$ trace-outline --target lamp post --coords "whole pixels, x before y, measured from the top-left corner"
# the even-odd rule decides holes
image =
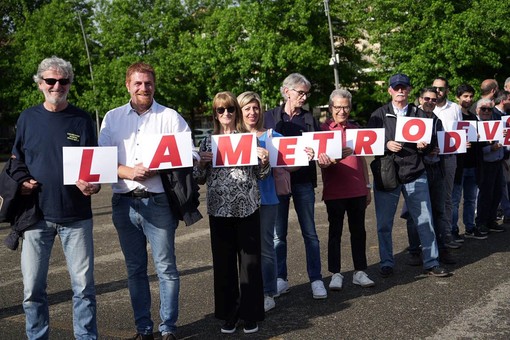
[[[329,29],[331,48],[331,58],[330,65],[333,65],[335,84],[335,88],[339,90],[339,83],[338,66],[335,50],[333,34],[331,20],[329,12],[329,0],[324,0],[324,5],[325,11],[326,17],[327,15]]]

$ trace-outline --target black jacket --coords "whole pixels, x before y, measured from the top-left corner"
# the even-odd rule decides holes
[[[23,195],[19,194],[19,188],[22,183],[28,180],[33,179],[24,163],[14,158],[10,158],[6,163],[4,168],[0,174],[0,222],[10,222],[12,231],[3,242],[9,249],[16,250],[19,244],[19,239],[25,230],[42,219],[42,213],[39,208],[38,203],[38,193],[34,193],[30,195]]]
[[[430,144],[423,152],[418,150],[416,143],[404,143],[402,149],[397,153],[395,153],[395,160],[398,170],[399,181],[403,184],[409,183],[415,180],[421,176],[425,170],[425,167],[422,158],[423,153],[428,153],[432,149]],[[397,116],[394,111],[391,102],[384,105],[373,112],[367,125],[368,128],[385,128],[385,154],[391,153],[386,146],[388,141],[394,141],[395,137]],[[418,108],[413,104],[408,104],[406,116],[411,117],[427,118],[426,113],[422,110]]]
[[[193,167],[187,168],[179,168],[168,170],[160,170],[160,174],[165,192],[169,200],[172,211],[179,219],[184,221],[187,226],[194,224],[203,217],[198,210],[199,202],[199,187],[193,177]]]

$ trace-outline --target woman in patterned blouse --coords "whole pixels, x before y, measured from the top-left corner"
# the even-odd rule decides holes
[[[244,333],[253,333],[258,331],[257,322],[264,320],[264,299],[261,268],[260,213],[259,215],[260,197],[257,180],[267,177],[270,171],[268,151],[257,147],[258,165],[252,166],[212,167],[211,136],[208,136],[201,145],[200,150],[201,159],[194,168],[194,175],[199,184],[207,183],[207,208],[209,216],[214,275],[215,317],[226,321],[221,329],[222,333],[234,333],[239,319],[244,320]],[[236,127],[241,116],[241,110],[235,96],[229,92],[220,92],[213,98],[213,135],[237,133]]]

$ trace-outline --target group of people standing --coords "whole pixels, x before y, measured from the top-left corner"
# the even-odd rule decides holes
[[[27,226],[22,234],[21,264],[24,288],[23,306],[26,316],[26,334],[29,339],[49,339],[49,316],[46,286],[51,249],[57,234],[61,239],[73,289],[73,326],[76,339],[97,339],[91,197],[101,189],[100,185],[78,180],[75,186],[63,185],[62,146],[116,146],[118,151],[118,181],[112,185],[112,218],[124,256],[136,333],[133,339],[153,339],[154,323],[151,313],[151,293],[147,269],[149,243],[159,282],[160,314],[159,331],[163,340],[176,339],[180,282],[175,253],[175,231],[181,218],[168,195],[163,173],[147,168],[142,162],[144,151],[138,141],[147,134],[170,134],[190,131],[189,124],[175,111],[154,101],[156,75],[152,66],[141,62],[130,65],[126,73],[125,85],[130,95],[129,103],[109,111],[104,118],[97,139],[91,116],[66,100],[74,77],[71,63],[57,57],[42,60],[34,79],[45,98],[42,104],[25,110],[19,117],[12,157],[25,164],[31,177],[20,184],[19,195],[36,197],[42,218],[37,223]],[[237,96],[229,92],[218,92],[212,102],[213,135],[251,133],[256,134],[258,164],[250,166],[212,167],[212,136],[207,137],[193,154],[194,164],[188,176],[206,187],[214,276],[215,316],[224,321],[221,333],[234,333],[242,319],[245,334],[257,332],[266,312],[276,307],[275,298],[289,291],[287,252],[290,200],[294,203],[306,251],[306,266],[313,299],[328,298],[321,271],[321,256],[314,215],[318,162],[324,184],[323,196],[329,220],[328,253],[328,270],[332,274],[329,290],[342,290],[344,277],[341,271],[341,242],[344,216],[347,212],[354,269],[351,282],[362,287],[375,286],[367,274],[365,210],[372,200],[370,179],[365,158],[355,156],[352,149],[344,146],[340,160],[306,147],[309,166],[271,169],[266,143],[270,137],[299,136],[303,132],[341,130],[358,128],[348,120],[352,107],[352,95],[346,90],[334,90],[329,97],[330,117],[321,125],[304,106],[311,93],[311,84],[302,74],[292,73],[284,80],[281,89],[283,104],[262,114],[261,96],[253,92],[245,92]],[[391,232],[400,194],[405,196],[411,254],[423,264],[426,275],[445,276],[449,273],[438,264],[448,256],[443,250],[453,247],[461,241],[455,219],[462,189],[464,189],[464,211],[465,237],[482,238],[487,232],[483,227],[495,231],[492,200],[489,212],[481,187],[476,226],[467,220],[474,219],[474,212],[466,211],[466,207],[474,207],[473,167],[483,170],[485,183],[492,181],[492,190],[503,187],[501,177],[492,175],[502,146],[494,143],[471,148],[456,165],[448,164],[447,157],[437,154],[437,143],[395,143],[395,124],[397,115],[435,118],[437,131],[442,129],[441,121],[457,108],[455,119],[477,119],[468,111],[474,94],[469,86],[461,93],[457,92],[460,107],[448,101],[442,115],[435,111],[447,94],[447,85],[435,84],[421,91],[419,107],[407,102],[412,85],[405,74],[391,76],[388,91],[393,101],[374,111],[368,123],[369,128],[386,128],[385,152],[394,154],[398,168],[399,185],[389,192],[374,187],[374,195],[381,262],[380,273],[384,278],[392,274],[394,265]],[[477,113],[485,112],[494,102],[481,100],[476,107]],[[277,174],[288,179],[284,190],[276,186]],[[482,169],[470,157],[470,152],[476,157],[483,152]]]

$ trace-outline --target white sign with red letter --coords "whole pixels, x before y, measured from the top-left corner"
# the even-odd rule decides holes
[[[269,153],[270,163],[271,167],[281,167],[304,166],[309,166],[308,156],[305,150],[305,147],[310,147],[305,139],[299,135],[294,137],[285,137],[267,138],[266,147]]]
[[[164,169],[188,167],[192,167],[193,163],[191,133],[190,131],[171,134],[147,134],[139,137],[139,142],[143,151],[142,161],[144,166],[152,170],[157,169]]]
[[[432,134],[432,129],[433,119],[429,118],[407,117],[402,116],[398,116],[396,126],[395,141],[399,142],[403,142],[414,143],[423,142],[430,143]]]
[[[375,128],[373,129],[346,129],[346,146],[352,149],[354,155],[361,156],[384,155],[385,128]]]
[[[319,154],[326,153],[329,157],[334,159],[338,159],[342,158],[342,130],[331,130],[333,131],[309,132],[302,132],[302,138],[304,139],[307,146],[313,148],[314,152],[314,160],[317,160]]]
[[[213,167],[222,167],[243,166],[258,165],[257,148],[257,138],[255,134],[249,133],[238,133],[236,134],[212,135],[212,145],[213,161],[212,163]]]
[[[450,125],[449,127],[444,126],[445,130],[449,131],[456,130],[466,130],[467,140],[471,142],[476,142],[478,139],[477,125],[477,121],[471,120],[467,120],[465,121],[449,121]]]
[[[447,131],[438,131],[437,133],[438,143],[440,151],[439,154],[449,154],[466,153],[466,146],[467,142],[466,137],[466,130],[462,129],[463,130],[458,130],[446,132]]]
[[[117,169],[118,165],[117,158],[117,147],[63,147],[63,177],[64,185],[74,185],[79,178],[90,183],[116,183],[118,180]]]
[[[478,127],[479,141],[503,141],[503,133],[504,121],[478,121]]]

